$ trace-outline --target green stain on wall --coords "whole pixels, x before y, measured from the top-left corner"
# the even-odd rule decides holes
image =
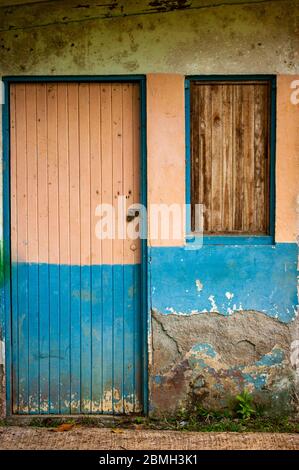
[[[170,2],[172,8],[165,8],[166,2],[131,1],[115,3],[113,8],[98,4],[95,0],[91,0],[88,8],[74,8],[73,2],[59,2],[47,3],[47,9],[41,4],[16,7],[11,9],[0,8],[0,62],[2,75],[17,74],[120,74],[161,72],[189,74],[230,73],[282,73],[295,73],[298,68],[295,58],[299,45],[299,38],[296,32],[296,2],[289,0],[241,5],[240,0],[220,0],[206,0],[204,9],[202,0],[195,0],[185,3],[176,1]]]
[[[0,243],[0,288],[4,288],[5,272],[9,272],[10,266],[10,256],[6,253],[5,253],[3,240],[1,240]]]
[[[4,283],[4,258],[3,245],[3,241],[0,241],[0,287],[2,287]]]

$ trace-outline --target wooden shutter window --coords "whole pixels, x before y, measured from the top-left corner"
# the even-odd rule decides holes
[[[195,230],[195,204],[204,204],[204,233],[209,234],[237,234],[264,235],[269,233],[270,147],[269,143],[270,109],[270,85],[268,81],[224,82],[213,82],[191,81],[191,202],[192,206],[191,217],[191,229]]]

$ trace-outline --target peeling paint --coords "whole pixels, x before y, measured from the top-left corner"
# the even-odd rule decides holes
[[[4,341],[0,341],[0,365],[3,365],[4,367],[5,361],[5,343]]]
[[[214,295],[210,295],[208,299],[210,301],[211,305],[210,313],[211,312],[218,312],[216,313],[220,312],[218,310],[217,304],[216,304]]]
[[[72,394],[71,400],[64,400],[63,405],[65,409],[69,409],[71,413],[75,414],[82,413],[94,414],[111,413],[112,407],[114,412],[122,414],[129,414],[133,412],[137,413],[142,411],[142,407],[140,402],[135,394],[129,394],[122,397],[119,389],[114,389],[114,391],[110,390],[105,390],[101,400],[82,399],[78,399],[77,394]],[[20,398],[18,406],[14,411],[18,414],[28,414],[28,412],[42,414],[50,414],[55,408],[55,404],[48,400],[43,398],[41,394],[38,399],[38,397],[31,395],[27,398],[24,399]]]
[[[226,292],[225,295],[229,301],[230,300],[234,297],[234,294],[229,292]]]
[[[212,345],[208,343],[199,343],[195,345],[191,348],[190,354],[193,355],[199,352],[202,352],[207,355],[214,358],[216,355],[217,354],[214,349]]]
[[[271,317],[287,323],[296,318],[297,310],[297,262],[298,252],[296,243],[280,243],[273,246],[251,246],[205,245],[199,250],[191,252],[180,247],[170,248],[151,248],[151,300],[152,308],[166,314],[189,315],[200,314],[206,311],[217,312],[225,316],[232,316],[239,311],[257,311],[262,312]],[[204,286],[198,296],[197,279]],[[287,272],[284,271],[287,264]]]

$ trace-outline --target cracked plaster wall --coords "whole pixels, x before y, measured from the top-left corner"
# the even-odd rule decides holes
[[[154,310],[152,314],[153,361],[151,371],[151,413],[169,413],[188,408],[194,401],[208,408],[220,408],[228,406],[233,396],[246,388],[254,395],[256,400],[265,405],[272,412],[279,413],[292,411],[294,392],[294,369],[290,361],[290,347],[292,334],[289,325],[268,317],[262,313],[249,311],[245,312],[237,312],[233,315],[224,318],[217,313],[204,313],[190,316],[172,315],[165,316]]]

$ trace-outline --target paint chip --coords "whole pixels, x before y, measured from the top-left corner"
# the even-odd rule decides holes
[[[215,312],[219,313],[218,310],[218,308],[216,304],[215,299],[213,295],[210,295],[208,299],[211,303],[211,307],[210,312]]]
[[[234,294],[229,292],[226,292],[225,295],[227,298],[227,299],[231,300],[234,296]]]
[[[0,365],[4,365],[5,361],[5,345],[4,341],[0,341]]]
[[[203,285],[199,279],[198,278],[195,282],[197,289],[199,292],[203,289]]]

